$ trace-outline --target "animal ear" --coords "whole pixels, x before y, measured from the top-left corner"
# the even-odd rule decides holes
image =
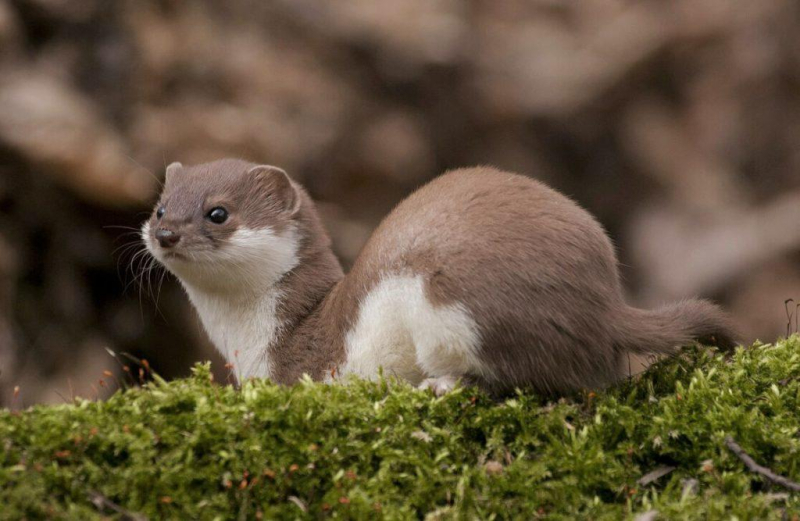
[[[183,165],[179,162],[174,162],[172,163],[166,167],[166,175],[165,179],[167,179],[167,180],[174,175],[178,171],[182,170],[183,169]]]
[[[282,204],[285,211],[292,215],[296,214],[300,206],[300,198],[294,185],[286,172],[282,169],[278,167],[270,165],[259,165],[252,168],[248,171],[248,175],[256,179],[262,188],[266,190],[268,194],[276,198]]]

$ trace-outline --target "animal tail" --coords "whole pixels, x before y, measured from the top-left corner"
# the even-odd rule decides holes
[[[623,313],[625,318],[618,334],[617,346],[626,352],[641,354],[655,354],[666,355],[675,353],[680,347],[696,341],[706,345],[713,345],[726,350],[733,349],[737,344],[735,329],[727,314],[716,305],[706,300],[690,299],[667,305],[654,310],[644,310],[631,307],[627,307]]]

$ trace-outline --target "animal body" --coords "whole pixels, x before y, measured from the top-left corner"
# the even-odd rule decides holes
[[[448,391],[460,380],[500,394],[521,386],[549,396],[605,387],[625,376],[629,353],[665,355],[694,340],[713,341],[725,347],[733,345],[733,335],[726,316],[718,307],[704,300],[687,300],[652,310],[636,309],[624,301],[615,252],[605,231],[591,215],[568,198],[532,178],[483,167],[455,170],[440,176],[401,202],[375,231],[345,276],[310,196],[280,168],[228,159],[191,167],[169,165],[163,192],[151,218],[143,225],[142,236],[152,254],[180,280],[214,344],[231,363],[238,378],[265,377],[290,385],[306,373],[318,381],[349,374],[372,378],[382,372],[440,392]]]

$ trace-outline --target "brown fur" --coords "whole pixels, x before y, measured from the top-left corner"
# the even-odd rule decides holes
[[[170,204],[209,206],[198,197],[200,192],[224,199],[249,226],[286,227],[288,218],[297,225],[301,235],[300,263],[277,284],[284,297],[279,312],[287,325],[271,354],[275,362],[273,379],[290,384],[306,373],[319,380],[344,359],[344,338],[356,320],[361,302],[384,275],[410,273],[423,275],[429,300],[435,305],[461,303],[477,323],[481,340],[480,357],[490,369],[491,380],[473,375],[448,375],[467,379],[495,392],[505,392],[517,387],[530,387],[543,394],[564,394],[580,389],[605,387],[621,378],[621,359],[630,352],[668,354],[695,338],[733,346],[733,332],[724,314],[714,305],[702,300],[689,300],[654,311],[637,310],[624,303],[615,252],[604,230],[592,216],[569,199],[533,179],[484,167],[453,171],[439,177],[407,198],[382,222],[360,254],[347,277],[330,250],[330,242],[308,194],[293,182],[288,192],[280,177],[268,183],[255,184],[242,173],[254,165],[229,160],[193,168],[197,183],[175,182],[176,175],[168,176],[165,192]],[[274,209],[296,205],[292,215]]]
[[[241,160],[226,159],[187,168],[179,164],[170,165],[162,194],[150,220],[152,235],[159,227],[167,227],[181,233],[182,241],[201,242],[209,249],[224,247],[225,241],[241,226],[257,229],[269,226],[281,233],[291,224],[297,226],[300,232],[299,265],[280,280],[275,288],[284,294],[278,312],[285,325],[274,354],[275,368],[274,380],[281,383],[292,383],[305,373],[317,380],[343,360],[344,352],[340,341],[324,341],[338,337],[338,332],[329,321],[321,324],[318,316],[324,302],[343,275],[342,267],[332,251],[329,237],[322,224],[313,202],[303,188],[289,180],[282,171],[259,169],[249,176],[256,165]],[[203,217],[214,206],[223,206],[231,212],[228,221],[221,225],[210,225]],[[154,214],[161,205],[167,210],[160,223]],[[239,285],[241,281],[223,281],[223,283]]]

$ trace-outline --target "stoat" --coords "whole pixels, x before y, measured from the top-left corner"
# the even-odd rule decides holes
[[[167,167],[165,186],[151,218],[143,225],[142,236],[151,254],[179,279],[214,344],[232,365],[238,378],[265,377],[289,385],[305,374],[319,381],[351,374],[373,379],[380,371],[444,393],[460,380],[500,394],[521,386],[549,396],[605,387],[626,376],[627,354],[673,354],[681,345],[697,340],[729,347],[734,341],[728,318],[718,307],[704,300],[687,300],[650,311],[631,307],[624,302],[614,247],[600,224],[575,202],[532,178],[483,167],[454,170],[438,177],[401,202],[376,229],[348,273],[344,274],[313,202],[305,190],[280,168],[227,159],[188,168],[176,162]]]

